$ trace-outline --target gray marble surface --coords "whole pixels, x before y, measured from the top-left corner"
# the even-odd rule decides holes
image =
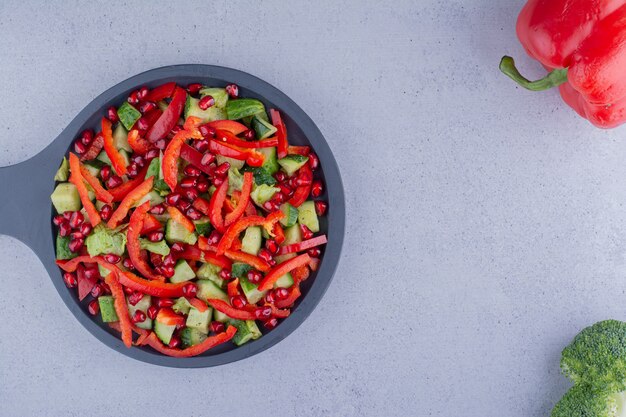
[[[543,69],[526,57],[513,32],[521,1],[456,0],[316,2],[214,0],[172,7],[172,2],[65,2],[3,1],[0,5],[0,165],[10,165],[32,156],[45,147],[88,102],[105,89],[138,72],[174,63],[210,63],[242,69],[271,82],[300,104],[324,133],[339,163],[346,191],[348,220],[344,252],[334,282],[314,313],[296,332],[275,347],[251,359],[213,369],[175,370],[138,363],[105,347],[80,326],[61,301],[40,262],[26,246],[10,237],[0,236],[0,416],[221,415],[252,416],[545,416],[569,385],[558,369],[559,352],[582,327],[605,318],[624,318],[626,255],[626,128],[602,132],[581,119],[562,103],[556,92],[532,93],[517,88],[496,70],[502,53],[514,54],[524,72],[537,77]]]

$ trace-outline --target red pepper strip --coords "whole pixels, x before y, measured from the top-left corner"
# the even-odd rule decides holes
[[[95,159],[100,153],[104,146],[104,141],[101,131],[95,137],[92,143],[88,149],[80,158],[81,161],[87,161]]]
[[[229,250],[225,250],[225,256],[231,260],[245,263],[251,266],[260,271],[265,272],[270,269],[270,265],[266,262],[260,258],[254,255],[239,251]]]
[[[279,251],[279,255],[283,255],[288,253],[292,253],[299,252],[305,250],[327,243],[327,239],[326,235],[321,235],[301,242],[288,245],[281,247]]]
[[[104,277],[105,282],[109,287],[114,298],[114,307],[118,317],[121,329],[122,336],[122,340],[127,348],[132,347],[132,324],[130,318],[123,289],[117,273],[113,272]]]
[[[93,275],[89,279],[85,274],[85,270],[81,265],[77,269],[77,283],[78,297],[80,302],[88,295],[95,285],[97,283],[98,277],[97,275]]]
[[[207,302],[214,308],[218,311],[232,318],[242,320],[255,320],[255,316],[254,312],[237,309],[233,307],[225,301],[218,299],[208,299]]]
[[[224,233],[225,229],[224,220],[222,213],[222,211],[226,197],[229,185],[228,177],[226,178],[222,184],[216,190],[211,197],[209,205],[209,211],[208,215],[212,224],[220,233]]]
[[[143,276],[152,280],[157,280],[164,281],[163,277],[153,272],[148,264],[141,255],[141,247],[139,239],[147,213],[150,208],[150,202],[146,202],[135,210],[131,216],[127,232],[127,245],[126,245],[129,257],[137,271]]]
[[[254,205],[250,199],[246,208],[245,213],[248,217],[249,216],[257,215],[257,211]]]
[[[275,137],[259,141],[246,141],[237,137],[236,135],[228,131],[224,130],[216,129],[216,140],[233,145],[242,148],[264,148],[275,147],[278,145],[278,141]]]
[[[277,244],[281,244],[285,241],[285,237],[283,228],[282,227],[279,223],[275,223],[273,229],[274,240],[275,240]]]
[[[120,271],[119,278],[121,284],[136,291],[142,292],[146,294],[158,297],[171,298],[183,296],[183,287],[187,283],[183,282],[175,284],[158,281],[151,281],[141,278],[134,274],[124,271]]]
[[[263,291],[271,289],[276,281],[281,277],[299,266],[304,265],[308,263],[310,259],[309,255],[305,253],[294,258],[288,260],[276,266],[269,271],[263,279],[258,286],[259,291]]]
[[[202,165],[202,159],[204,155],[192,147],[185,143],[184,143],[180,150],[180,157],[193,165],[199,169],[206,174],[211,175],[208,165]]]
[[[223,256],[217,256],[214,252],[206,250],[202,250],[198,247],[194,246],[187,246],[184,251],[177,255],[177,258],[180,259],[193,260],[203,262],[207,262],[223,268],[229,269],[232,265],[231,261],[227,258]]]
[[[136,342],[134,344],[135,346],[139,346],[143,344],[143,342],[148,336],[151,332],[147,330],[139,328],[135,325],[132,326],[132,331],[133,331],[139,335]],[[121,327],[119,321],[115,322],[112,322],[108,323],[109,327],[121,333]]]
[[[192,206],[195,208],[203,214],[208,216],[210,212],[210,202],[205,199],[201,197],[199,197],[193,202]]]
[[[290,315],[290,311],[287,309],[282,310],[274,306],[272,306],[272,316],[279,318],[285,318],[289,316]]]
[[[230,281],[227,285],[227,292],[229,297],[234,297],[239,295],[238,287],[239,283],[239,278],[235,278],[234,280]]]
[[[296,300],[300,297],[301,293],[299,286],[299,285],[295,284],[291,289],[289,294],[286,298],[282,300],[278,300],[275,302],[275,306],[279,308],[286,308],[294,304]]]
[[[176,86],[176,82],[169,82],[156,87],[148,92],[144,100],[146,101],[155,102],[171,97],[174,91]]]
[[[144,218],[143,225],[141,231],[141,235],[143,235],[162,228],[163,226],[159,220],[157,218],[150,214],[146,214]]]
[[[230,249],[233,251],[240,251],[242,246],[242,243],[240,239],[238,238],[236,238],[233,242]]]
[[[224,203],[224,211],[227,215],[233,212],[235,208],[235,206],[232,200],[226,199]]]
[[[158,120],[150,127],[146,135],[146,139],[153,143],[162,138],[166,137],[167,135],[177,123],[181,115],[186,102],[187,94],[185,90],[179,87],[176,87],[173,94],[173,97],[169,105]]]
[[[248,130],[246,126],[238,122],[231,120],[220,120],[214,121],[207,123],[210,127],[221,130],[230,132],[234,135],[238,135]]]
[[[198,128],[202,123],[202,119],[199,118],[194,116],[189,116],[185,121],[183,127],[183,129],[188,130],[192,130]]]
[[[83,181],[83,177],[81,173],[79,158],[74,154],[70,152],[69,157],[70,172],[71,170],[70,182],[75,185],[79,194],[82,203],[85,208],[91,224],[94,227],[100,223],[101,219],[99,214],[93,203],[91,202],[87,188]]]
[[[226,215],[225,220],[225,226],[227,227],[234,223],[241,218],[245,211],[250,200],[250,196],[254,180],[253,172],[246,172],[243,176],[243,184],[239,200],[235,209],[230,213]]]
[[[138,186],[144,181],[148,168],[148,163],[139,173],[137,177],[132,180],[126,182],[119,186],[114,188],[108,189],[108,192],[112,194],[114,202],[119,202],[123,200],[129,192],[130,192]]]
[[[174,135],[174,136],[164,152],[162,163],[163,171],[163,179],[173,191],[175,189],[178,181],[178,165],[181,149],[186,139],[190,138],[201,139],[202,135],[196,130],[183,130]]]
[[[144,117],[146,120],[149,127],[153,125],[160,118],[163,113],[159,108],[155,108],[144,115]]]
[[[254,167],[259,167],[263,165],[264,159],[264,155],[251,149],[240,148],[233,145],[223,143],[216,140],[210,140],[209,145],[209,150],[213,153],[239,160],[246,161],[247,164]]]
[[[184,215],[175,207],[171,206],[167,206],[167,210],[172,219],[176,222],[184,226],[187,230],[191,232],[195,231],[195,225]]]
[[[217,247],[209,244],[208,242],[208,238],[204,236],[199,236],[198,239],[198,244],[197,244],[199,249],[206,251],[216,252],[217,251]]]
[[[307,265],[301,265],[303,266],[298,267],[291,271],[291,274],[293,278],[295,283],[299,283],[306,280],[309,276],[309,270]]]
[[[175,325],[180,326],[184,325],[185,321],[184,317],[175,313],[171,308],[167,307],[160,309],[157,316],[155,320],[159,323],[169,326]]]
[[[288,146],[288,154],[296,154],[304,156],[308,156],[310,154],[311,148],[308,146]]]
[[[200,313],[205,312],[208,308],[207,304],[203,301],[197,298],[190,298],[192,299],[188,299],[189,304],[199,311]]]
[[[143,138],[139,136],[139,131],[136,129],[132,129],[128,134],[127,139],[130,146],[135,153],[143,155],[149,151],[152,146],[150,142]]]
[[[192,357],[203,353],[214,347],[224,343],[232,339],[237,331],[237,329],[233,326],[229,325],[225,332],[215,335],[207,337],[203,342],[184,349],[180,349],[170,348],[164,345],[153,332],[146,338],[144,343],[150,346],[157,351],[165,355],[175,357]]]
[[[113,168],[118,175],[121,176],[125,175],[127,172],[126,162],[116,147],[114,141],[112,134],[112,124],[110,120],[105,117],[103,117],[101,122],[102,134],[104,141],[104,149],[107,155],[111,161]]]
[[[289,201],[290,204],[295,207],[299,207],[303,203],[306,201],[310,194],[312,186],[310,182],[309,184],[298,186],[294,194]],[[306,176],[310,175],[312,178],[312,172],[308,164],[306,164],[299,170],[303,171],[304,175]]]
[[[129,210],[146,195],[151,191],[153,185],[154,177],[149,177],[133,190],[126,195],[107,223],[108,228],[114,229],[127,215]]]
[[[310,263],[309,261],[309,266],[312,271],[317,271],[319,267],[320,261],[320,259],[318,258],[311,258]]]
[[[281,211],[280,210],[270,213],[265,219],[265,223],[262,225],[270,236],[274,236],[274,224],[275,224],[279,221],[284,218],[285,214]]]
[[[286,128],[278,111],[274,109],[270,109],[270,115],[272,120],[272,124],[277,128],[276,136],[278,140],[277,153],[278,158],[284,158],[288,153],[288,148],[287,133]]]
[[[250,216],[241,219],[237,222],[230,226],[223,235],[218,244],[217,251],[218,254],[222,254],[231,247],[233,242],[236,237],[247,228],[253,226],[263,225],[266,221],[264,217],[260,216]]]
[[[91,174],[92,173],[88,170],[81,164],[80,167],[80,171],[83,178],[92,188],[94,191],[98,200],[107,203],[111,203],[113,200],[113,196],[106,190],[102,186],[99,180]]]

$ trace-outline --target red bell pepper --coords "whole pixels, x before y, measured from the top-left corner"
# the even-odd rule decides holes
[[[294,285],[290,290],[289,294],[286,298],[282,300],[278,300],[274,303],[276,307],[281,308],[286,308],[292,306],[295,302],[301,295],[301,291],[300,290],[299,285]]]
[[[119,186],[114,188],[108,189],[108,191],[113,197],[113,202],[119,202],[123,200],[126,196],[130,192],[140,185],[144,180],[149,167],[147,163],[146,165],[139,173],[137,177],[133,179],[126,182]]]
[[[156,108],[148,112],[143,116],[147,123],[148,127],[148,128],[154,125],[158,119],[162,116],[163,112],[158,108]]]
[[[95,137],[93,141],[87,150],[80,158],[81,161],[89,161],[95,159],[100,153],[104,146],[104,141],[101,131]]]
[[[243,183],[242,188],[237,205],[234,210],[230,213],[226,215],[225,220],[225,226],[227,227],[239,220],[243,215],[247,207],[250,200],[250,196],[252,189],[254,178],[253,173],[249,172],[245,172],[243,176]]]
[[[91,174],[92,173],[88,170],[81,164],[80,167],[80,171],[83,178],[93,189],[96,195],[97,200],[107,203],[111,203],[113,200],[113,195],[103,188],[99,180]]]
[[[269,213],[265,219],[265,224],[264,222],[263,226],[266,231],[270,236],[274,236],[274,225],[279,221],[284,218],[285,214],[281,211],[280,210]]]
[[[239,278],[235,278],[234,280],[230,281],[227,285],[227,293],[229,297],[234,297],[239,295],[238,284],[239,286]]]
[[[278,308],[274,305],[273,307],[272,305],[272,316],[274,317],[281,318],[285,318],[289,316],[290,315],[290,311],[288,309],[284,309],[282,310]]]
[[[98,281],[98,275],[93,275],[89,278],[86,276],[84,267],[82,265],[77,268],[76,277],[77,275],[77,282],[78,298],[81,302],[90,292]]]
[[[185,90],[177,86],[174,91],[172,99],[169,105],[158,120],[150,127],[146,135],[146,139],[153,143],[160,139],[165,138],[178,122],[184,108],[186,102],[187,94]]]
[[[201,197],[199,197],[193,202],[192,206],[205,215],[208,216],[210,212],[210,202],[205,199]]]
[[[75,185],[82,203],[87,213],[90,222],[93,227],[97,226],[102,221],[99,213],[89,198],[89,193],[83,181],[83,177],[81,173],[80,162],[78,158],[75,154],[71,153],[69,155],[69,162],[71,174],[69,181]]]
[[[250,216],[241,219],[237,222],[230,226],[223,235],[218,244],[217,251],[218,254],[223,254],[226,250],[230,248],[235,238],[237,238],[239,234],[249,227],[263,225],[266,221],[264,217],[260,216]]]
[[[199,247],[201,245],[195,246],[190,246],[188,245],[183,252],[179,253],[177,256],[178,259],[182,259],[191,260],[210,263],[220,267],[228,269],[231,268],[232,264],[230,260],[223,256],[216,255],[213,251],[208,250],[204,250]]]
[[[256,320],[254,312],[250,311],[243,310],[237,309],[233,307],[225,301],[218,299],[208,299],[207,302],[214,308],[218,311],[232,318],[240,320]]]
[[[176,87],[176,82],[169,82],[156,87],[149,91],[144,100],[150,102],[155,102],[163,100],[172,96]]]
[[[150,142],[143,138],[139,136],[139,131],[136,129],[131,129],[127,137],[128,142],[131,148],[134,152],[138,154],[143,155],[149,151],[152,146]]]
[[[141,231],[141,235],[143,235],[160,229],[164,226],[162,224],[157,218],[150,214],[146,214],[143,221],[143,225]]]
[[[206,251],[216,252],[217,250],[217,246],[211,245],[208,242],[208,238],[204,236],[199,236],[198,238],[198,242],[197,244],[199,249]]]
[[[122,286],[118,277],[117,273],[113,272],[104,277],[105,282],[111,290],[112,295],[114,299],[114,307],[119,320],[122,336],[122,340],[125,346],[129,349],[132,345],[132,323],[130,319],[125,296]]]
[[[152,281],[141,278],[134,274],[126,271],[121,271],[119,274],[119,280],[121,284],[136,291],[139,291],[145,294],[163,298],[174,298],[183,296],[183,288],[186,284],[186,282],[177,283],[175,284],[158,281],[156,280]]]
[[[229,185],[228,177],[226,178],[222,184],[216,190],[211,197],[209,205],[209,211],[208,215],[213,226],[221,233],[225,232],[225,227],[224,220],[222,212],[228,189]]]
[[[503,57],[499,68],[507,75],[523,87],[533,91],[540,91],[559,86],[561,95],[566,103],[596,126],[603,128],[611,128],[626,122],[626,80],[623,76],[623,69],[626,62],[626,48],[624,48],[624,37],[626,33],[626,8],[622,7],[623,2],[611,1],[582,1],[573,3],[569,0],[529,0],[522,10],[517,21],[517,35],[529,55],[537,60],[550,72],[546,77],[536,81],[529,81],[518,72],[511,57]]]
[[[135,325],[132,326],[132,331],[138,334],[139,336],[134,344],[136,346],[140,346],[144,344],[143,341],[148,337],[151,332],[147,330],[139,328]],[[121,333],[121,327],[119,321],[117,322],[113,322],[107,323],[109,327]]]
[[[110,120],[105,117],[103,117],[101,121],[101,132],[103,137],[104,143],[104,149],[107,155],[111,161],[113,168],[117,174],[117,175],[122,176],[126,174],[127,172],[126,162],[116,147],[114,141],[112,134],[112,124]]]
[[[189,298],[188,301],[190,305],[200,312],[205,312],[208,308],[207,304],[203,301],[197,298]]]
[[[264,140],[256,141],[247,141],[239,138],[234,134],[226,130],[216,129],[216,140],[236,146],[242,148],[263,148],[276,147],[278,144],[278,140],[275,138],[269,138]]]
[[[259,284],[257,288],[261,291],[263,291],[271,289],[276,281],[281,277],[299,266],[304,265],[308,263],[310,259],[309,255],[305,253],[294,258],[288,260],[276,266],[270,270]]]
[[[309,266],[312,271],[317,271],[319,267],[320,261],[320,259],[318,258],[311,258],[310,263],[309,261]]]
[[[141,246],[139,238],[142,230],[147,213],[150,208],[150,202],[146,202],[135,210],[131,216],[127,232],[127,249],[129,257],[137,271],[143,276],[152,280],[164,281],[164,277],[154,273],[146,261],[141,255]]]
[[[299,284],[301,282],[306,280],[309,276],[309,270],[307,265],[303,265],[301,266],[296,268],[291,271],[291,274],[293,278],[295,283]]]
[[[293,195],[289,201],[290,204],[295,207],[299,207],[303,203],[306,201],[310,194],[312,186],[312,182],[307,183],[297,187]],[[301,167],[299,175],[307,177],[312,180],[312,172],[308,164]]]
[[[184,122],[183,129],[191,131],[198,128],[202,123],[202,119],[199,118],[194,116],[189,116]]]
[[[193,165],[199,169],[206,174],[211,175],[211,171],[209,170],[209,166],[202,164],[202,159],[204,155],[192,147],[185,143],[184,142],[180,150],[180,157]]]
[[[176,222],[184,226],[188,231],[193,232],[195,231],[195,226],[193,222],[192,222],[183,214],[175,207],[171,206],[167,206],[167,210],[171,218]]]
[[[285,236],[284,231],[281,225],[278,222],[274,224],[273,229],[273,236],[276,243],[280,245],[281,244],[285,241]]]
[[[246,161],[247,164],[254,167],[259,167],[263,165],[264,159],[264,155],[251,149],[242,148],[215,140],[209,140],[209,150],[213,153],[239,160]]]
[[[178,181],[178,169],[180,153],[185,140],[190,138],[199,139],[203,138],[197,130],[182,130],[174,136],[164,152],[162,163],[163,173],[163,179],[173,191],[175,189]]]
[[[112,215],[110,219],[107,223],[107,226],[112,229],[116,228],[121,221],[127,216],[129,210],[146,195],[151,191],[153,185],[154,177],[149,177],[133,190],[127,194]]]
[[[281,247],[279,251],[279,255],[283,255],[288,253],[292,253],[299,252],[305,250],[327,243],[327,239],[326,235],[322,235],[297,243],[292,244]]]
[[[304,156],[308,156],[310,154],[311,148],[308,146],[290,146],[292,145],[288,146],[288,154],[295,154]]]
[[[232,339],[238,330],[233,326],[229,325],[225,332],[215,335],[207,337],[203,342],[184,349],[176,349],[165,346],[158,338],[153,331],[145,340],[144,343],[150,346],[157,351],[163,354],[174,357],[191,357],[199,355],[214,347],[224,343]]]
[[[264,272],[270,270],[270,265],[266,262],[260,258],[254,255],[239,251],[231,250],[225,250],[225,256],[230,259],[234,261],[241,262],[245,263],[260,271]]]
[[[248,130],[246,126],[240,123],[233,120],[218,120],[207,123],[208,126],[212,127],[217,130],[218,129],[230,132],[234,135],[238,135]]]
[[[159,323],[169,326],[181,326],[185,324],[185,320],[183,316],[176,314],[170,307],[166,307],[160,309],[157,316],[155,320]]]
[[[270,115],[272,120],[272,124],[277,128],[276,137],[278,141],[277,152],[278,158],[284,158],[288,153],[288,144],[286,127],[285,126],[280,115],[279,111],[274,109],[270,109]]]

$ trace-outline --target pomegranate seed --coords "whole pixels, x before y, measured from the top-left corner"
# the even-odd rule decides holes
[[[283,300],[287,298],[289,296],[289,292],[287,289],[283,288],[276,288],[278,289],[274,290],[274,295],[275,299],[279,300]]]
[[[84,154],[86,151],[86,146],[80,141],[76,141],[74,144],[74,149],[77,154],[80,155]]]
[[[230,302],[233,307],[238,309],[242,309],[247,303],[246,299],[243,297],[238,295],[230,298]]]
[[[183,212],[187,210],[191,207],[191,203],[189,200],[182,198],[180,198],[182,199],[178,202],[177,207],[178,208]]]
[[[146,313],[140,310],[138,310],[133,314],[132,321],[134,323],[140,323],[145,321],[146,319]]]
[[[302,238],[305,240],[311,239],[313,236],[313,232],[305,225],[300,225],[300,227],[302,234]]]
[[[217,231],[213,230],[215,231],[212,231],[208,238],[208,243],[211,245],[216,245],[221,239],[222,238],[222,234]]]
[[[316,201],[314,202],[316,214],[319,216],[324,216],[327,210],[327,203],[323,201]]]
[[[285,182],[289,185],[290,188],[294,189],[298,187],[298,178],[295,176],[289,178],[289,180]]]
[[[163,261],[162,265],[166,267],[173,266],[174,266],[176,262],[172,254],[170,254],[163,257]]]
[[[315,247],[308,250],[307,252],[309,256],[316,258],[320,256],[321,252],[320,248]]]
[[[275,302],[274,296],[272,291],[268,291],[264,298],[265,303],[271,304]]]
[[[100,171],[100,177],[101,177],[103,181],[107,181],[111,176],[111,167],[108,165],[106,165],[102,167]]]
[[[185,250],[185,246],[181,243],[180,242],[176,242],[171,246],[171,250],[174,252],[182,252]]]
[[[198,103],[198,107],[202,110],[206,110],[211,107],[215,104],[215,102],[214,98],[210,95],[205,95],[207,96],[202,97]]]
[[[150,233],[149,233],[147,237],[151,242],[157,242],[162,241],[164,237],[164,233],[161,231],[154,231]]]
[[[68,221],[66,220],[59,225],[59,232],[60,236],[65,237],[69,236],[71,232],[71,228]]]
[[[89,147],[91,144],[93,140],[93,132],[91,136],[85,136],[81,137],[81,142],[87,147]]]
[[[235,84],[228,84],[225,88],[227,92],[231,98],[237,98],[239,94],[238,86]]]
[[[216,133],[216,129],[215,128],[208,125],[209,124],[205,124],[200,126],[199,125],[199,130],[202,136],[205,137],[214,137]]]
[[[225,280],[230,280],[231,278],[231,272],[229,269],[223,268],[219,273],[220,278],[224,279]]]
[[[113,106],[112,106],[107,109],[107,116],[109,120],[113,123],[117,123],[119,120],[118,114],[117,113],[117,109]]]
[[[107,254],[103,256],[104,258],[108,263],[115,264],[119,263],[121,261],[121,257],[119,255],[111,254]]]
[[[99,270],[97,266],[94,266],[89,268],[85,268],[84,273],[85,278],[89,280],[95,279],[99,279],[100,278],[100,274]]]
[[[255,139],[255,134],[254,130],[250,129],[249,129],[245,131],[243,135],[245,139],[251,141]]]
[[[181,195],[177,193],[171,193],[165,197],[165,203],[170,206],[175,206],[179,201],[181,197]]]
[[[285,197],[283,193],[282,195],[282,192],[278,192],[280,193],[275,194],[273,198],[272,199],[276,205],[280,205],[281,204],[285,201]]]
[[[146,118],[142,117],[137,120],[136,125],[137,129],[141,131],[145,131],[149,128],[149,124]]]
[[[259,271],[255,270],[250,270],[247,274],[247,280],[254,284],[258,284],[261,280],[262,279],[262,275]]]
[[[99,313],[99,302],[96,300],[92,300],[88,305],[88,310],[90,314],[95,316],[96,315]]]
[[[55,226],[59,226],[65,220],[62,215],[58,215],[53,218],[53,223]]]
[[[188,94],[194,95],[198,93],[202,88],[203,87],[202,84],[198,83],[191,83],[193,84],[189,84],[186,89],[190,93]]]
[[[165,298],[159,298],[157,302],[157,306],[160,308],[164,308],[173,306],[174,302],[173,300]]]
[[[159,156],[159,151],[155,149],[150,149],[145,155],[145,159],[149,161],[153,159],[158,156]]]
[[[265,247],[270,253],[274,255],[278,253],[279,249],[279,247],[275,240],[271,239],[267,239],[265,243]]]
[[[276,327],[278,323],[278,321],[276,318],[272,318],[263,322],[263,326],[267,329],[270,330]]]
[[[202,158],[201,160],[201,164],[204,166],[208,166],[209,165],[215,160],[215,156],[213,154],[209,153],[205,153]]]
[[[197,184],[197,178],[191,177],[186,177],[181,180],[180,185],[181,188],[192,188],[196,186]]]
[[[74,229],[79,227],[83,224],[84,220],[84,218],[83,214],[79,211],[75,211],[72,215],[69,222],[70,227],[74,228]]]
[[[140,93],[136,90],[130,93],[127,100],[129,104],[135,105],[139,103],[139,99],[138,94]]]
[[[202,218],[203,216],[203,214],[199,212],[199,211],[192,207],[191,207],[185,212],[186,216],[190,218],[192,220],[198,220]]]
[[[215,175],[219,177],[225,176],[230,168],[230,163],[226,162],[225,162],[221,164],[215,169]]]
[[[90,234],[92,230],[92,226],[88,223],[83,223],[80,227],[80,233],[84,236],[86,236]]]
[[[282,194],[285,195],[289,195],[294,192],[293,191],[287,184],[283,183],[282,183],[278,185],[278,188],[280,188]]]
[[[147,314],[149,318],[154,320],[155,319],[157,315],[159,310],[158,307],[154,306],[150,306],[147,311]]]
[[[158,204],[150,209],[149,212],[149,213],[157,215],[160,215],[164,213],[166,209],[164,205],[162,204]]]
[[[130,304],[134,306],[140,301],[141,301],[144,296],[144,294],[138,291],[134,291],[133,293],[129,295],[128,300]]]
[[[181,339],[177,336],[172,336],[172,338],[171,338],[168,346],[171,348],[176,348],[180,346],[181,344]]]
[[[112,175],[106,182],[106,184],[107,188],[112,189],[110,188],[115,188],[123,184],[123,180],[120,176],[116,175]]]
[[[284,182],[287,178],[287,176],[285,172],[279,171],[274,176],[275,179],[280,183]]]
[[[76,277],[73,273],[65,272],[63,275],[63,279],[65,283],[65,284],[68,288],[72,288],[76,287],[77,283],[77,281]]]
[[[127,174],[129,178],[130,179],[134,179],[139,173],[139,168],[136,163],[132,163],[128,168],[127,170]]]
[[[69,221],[71,217],[71,215],[74,213],[71,211],[67,211],[62,214],[62,215],[65,220]]]
[[[224,332],[225,328],[224,324],[220,322],[216,321],[212,321],[210,325],[210,331],[214,333],[220,333]]]
[[[104,290],[102,286],[98,284],[97,284],[92,288],[90,293],[92,297],[97,298],[104,294]]]
[[[134,290],[128,287],[123,287],[123,290],[126,295],[130,296],[134,291]]]
[[[207,192],[210,186],[209,182],[203,178],[200,178],[198,181],[196,188],[196,189],[199,193],[203,193]]]
[[[254,314],[256,319],[258,320],[262,320],[269,319],[271,316],[272,312],[272,308],[268,306],[264,306],[266,307],[261,307],[254,310]]]
[[[69,250],[74,253],[76,253],[83,247],[84,243],[84,239],[74,239],[73,241],[72,239],[68,245]]]
[[[101,217],[103,221],[108,221],[110,218],[112,214],[113,210],[111,206],[107,204],[106,204],[101,208],[100,213],[100,217]]]
[[[308,164],[312,171],[316,170],[319,166],[319,159],[315,153],[311,152],[308,156],[309,157]]]
[[[202,173],[200,169],[190,164],[186,166],[183,170],[184,174],[188,177],[199,177]]]
[[[271,212],[271,211],[275,211],[279,209],[279,206],[275,201],[271,200],[266,202],[261,206],[264,208],[264,209]]]
[[[70,237],[75,240],[76,239],[83,239],[85,236],[79,231],[75,231],[70,234]]]
[[[175,270],[173,266],[163,266],[161,268],[162,272],[163,273],[161,274],[167,278],[171,278],[175,274]]]
[[[196,296],[197,292],[197,285],[193,283],[189,283],[184,285],[182,289],[184,297],[188,298],[192,298]]]
[[[134,265],[132,261],[128,258],[125,258],[123,261],[123,266],[128,269],[130,270],[134,270]]]
[[[139,100],[144,100],[148,94],[149,92],[149,91],[148,87],[144,86],[140,88],[138,92],[138,96]]]
[[[207,173],[210,179],[215,177],[215,173],[216,165],[214,164],[209,164],[207,168]]]
[[[318,197],[322,194],[323,190],[323,186],[321,181],[317,180],[312,183],[311,194],[314,197]]]
[[[295,183],[296,186],[302,186],[311,184],[312,180],[307,176],[309,175],[303,175],[305,176],[300,176],[296,178]]]
[[[141,167],[145,166],[145,160],[143,156],[137,154],[133,154],[131,161],[138,165],[137,166]]]
[[[260,249],[258,253],[258,257],[268,263],[273,260],[273,258],[270,252],[266,249]]]
[[[161,150],[164,150],[166,147],[167,143],[165,139],[159,139],[154,143],[155,147]]]

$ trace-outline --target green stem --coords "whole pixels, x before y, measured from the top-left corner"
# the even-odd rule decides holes
[[[512,57],[504,56],[501,61],[499,67],[502,72],[516,82],[516,83],[525,88],[532,91],[543,91],[560,85],[566,82],[568,69],[566,68],[553,70],[545,77],[535,81],[531,81],[521,75],[517,69],[514,61]]]

